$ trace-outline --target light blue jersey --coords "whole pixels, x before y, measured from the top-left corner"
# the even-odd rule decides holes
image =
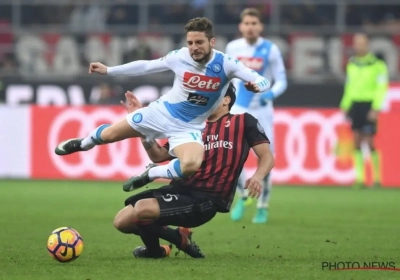
[[[254,70],[260,75],[265,77],[274,84],[270,90],[274,98],[280,95],[286,90],[287,86],[286,72],[281,54],[278,48],[275,44],[268,40],[260,37],[255,44],[251,45],[243,38],[235,40],[229,43],[226,48],[226,53],[231,56],[241,61],[246,66]],[[259,108],[261,105],[259,95],[255,95],[245,89],[243,81],[235,80],[235,85],[237,88],[237,96],[236,105],[245,108]],[[271,103],[268,107],[272,107],[272,102],[268,102]]]

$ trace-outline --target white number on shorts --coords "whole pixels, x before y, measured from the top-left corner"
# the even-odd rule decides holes
[[[175,195],[168,194],[164,196],[161,197],[165,200],[163,201],[169,202],[173,200],[173,199],[178,200],[178,197]]]
[[[194,133],[192,132],[190,133],[193,138],[193,139],[197,141],[197,140],[201,139],[201,137],[200,133]]]

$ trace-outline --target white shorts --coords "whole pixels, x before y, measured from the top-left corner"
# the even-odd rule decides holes
[[[148,139],[159,139],[168,138],[169,146],[169,153],[174,157],[173,149],[182,144],[193,142],[203,145],[202,136],[202,131],[205,127],[205,123],[201,125],[193,125],[184,122],[171,116],[161,100],[158,100],[150,103],[147,107],[141,108],[127,115],[126,114],[126,119],[132,128],[144,135]]]
[[[247,112],[256,118],[265,131],[266,136],[267,136],[270,141],[270,147],[273,154],[274,152],[274,131],[273,114],[273,110],[272,106],[267,106],[256,108],[245,108],[240,106],[234,105],[233,105],[231,109],[231,113],[234,114],[242,114]]]

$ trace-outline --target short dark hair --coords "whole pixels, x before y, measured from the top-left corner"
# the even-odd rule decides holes
[[[191,32],[204,32],[206,37],[210,40],[214,38],[213,29],[213,23],[208,19],[204,17],[197,17],[188,21],[184,28],[186,32],[186,33]]]
[[[234,104],[236,100],[236,89],[232,82],[230,82],[227,90],[225,94],[225,98],[227,96],[229,96],[231,100],[229,104],[228,105],[230,111],[231,109]]]
[[[240,19],[243,20],[244,17],[246,16],[250,16],[257,17],[261,23],[262,21],[262,17],[261,13],[258,9],[254,8],[247,8],[243,10],[240,15]]]

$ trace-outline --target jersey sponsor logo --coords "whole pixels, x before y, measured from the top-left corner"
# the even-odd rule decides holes
[[[259,71],[263,68],[264,64],[263,59],[258,57],[238,57],[239,60],[247,67],[254,70]]]
[[[202,96],[194,93],[190,93],[187,100],[191,103],[197,105],[202,106],[206,106],[208,103],[209,98],[207,97]]]
[[[204,147],[206,151],[213,149],[221,148],[228,149],[233,149],[233,142],[227,141],[220,139],[218,134],[214,135],[207,135],[206,138],[207,141],[204,143]]]
[[[221,80],[220,77],[211,77],[203,75],[191,73],[190,72],[186,72],[185,71],[183,80],[184,82],[184,86],[190,89],[209,92],[215,92],[219,89],[221,84]]]

